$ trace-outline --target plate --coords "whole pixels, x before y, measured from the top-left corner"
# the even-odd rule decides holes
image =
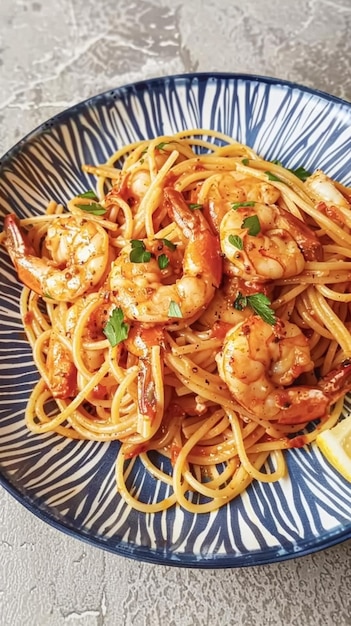
[[[239,498],[212,514],[192,515],[177,507],[159,514],[143,514],[131,509],[115,492],[114,463],[118,444],[67,441],[54,434],[32,435],[24,425],[23,413],[29,393],[37,376],[29,346],[25,339],[19,314],[20,287],[6,253],[1,249],[0,359],[1,391],[0,414],[0,448],[1,480],[4,487],[33,513],[62,531],[120,555],[155,563],[206,568],[235,567],[273,562],[316,551],[351,537],[350,485],[328,465],[315,446],[287,451],[288,476],[277,483],[253,483]],[[94,185],[93,179],[81,170],[81,164],[103,162],[119,147],[133,141],[196,127],[221,131],[250,146],[269,161],[277,157],[287,168],[303,165],[310,170],[320,167],[343,184],[351,185],[351,105],[332,96],[280,80],[246,75],[222,74],[189,74],[153,79],[117,88],[87,100],[52,118],[23,139],[2,158],[0,173],[1,212],[15,211],[19,216],[43,212],[49,198],[62,203]],[[148,487],[143,469],[136,465],[133,478],[138,486]],[[345,412],[351,407],[345,402]]]

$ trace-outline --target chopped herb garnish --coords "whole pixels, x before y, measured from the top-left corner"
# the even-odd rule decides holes
[[[307,178],[311,176],[311,172],[307,171],[303,166],[301,166],[295,169],[289,169],[288,167],[288,171],[298,177],[301,181],[305,181]],[[272,163],[282,167],[284,167],[282,163],[282,162],[277,159],[275,159],[271,161]]]
[[[247,305],[248,304],[246,296],[243,296],[241,292],[238,292],[238,294],[234,302],[233,303],[233,307],[237,310],[242,311]]]
[[[162,254],[157,258],[158,264],[160,269],[166,269],[169,264],[169,259],[167,255],[166,254]]]
[[[233,203],[231,208],[234,210],[236,210],[242,207],[244,208],[247,207],[252,207],[255,205],[255,201],[244,201],[246,202],[241,202]]]
[[[248,235],[255,236],[260,232],[261,228],[258,216],[257,215],[253,215],[245,218],[242,223],[240,227],[248,229]]]
[[[139,249],[145,250],[145,245],[143,241],[142,240],[132,239],[131,241],[130,239],[131,247],[134,249],[141,248]]]
[[[271,304],[269,298],[265,294],[261,293],[258,293],[247,296],[248,302],[251,308],[268,324],[273,325],[276,323],[275,311],[271,308]]]
[[[97,195],[96,194],[93,190],[89,190],[83,193],[78,195],[78,197],[85,199],[97,199]]]
[[[188,204],[189,209],[194,210],[198,209],[202,209],[203,207],[203,205],[201,204],[195,203],[192,203]]]
[[[276,323],[275,311],[271,308],[271,304],[269,298],[265,294],[261,293],[252,294],[247,296],[243,296],[239,291],[238,295],[233,304],[234,308],[238,310],[242,310],[248,306],[268,324],[273,325]]]
[[[125,340],[128,336],[129,330],[129,325],[124,322],[124,315],[122,310],[120,307],[116,307],[112,312],[103,330],[104,333],[112,347],[113,347]]]
[[[173,251],[175,250],[177,246],[171,241],[165,238],[161,238],[160,241],[162,241],[163,244],[171,250]]]
[[[242,158],[242,163],[244,166],[248,166],[249,164],[249,160],[248,158],[244,158],[243,160]]]
[[[233,307],[238,311],[243,311],[247,306],[247,297],[242,294],[240,290],[239,292],[233,303]]]
[[[157,151],[158,150],[164,150],[164,147],[170,142],[162,142],[160,143],[156,146]]]
[[[243,241],[241,237],[237,235],[234,235],[230,234],[228,238],[229,242],[238,249],[241,250],[243,249]]]
[[[296,169],[290,169],[289,171],[299,178],[301,181],[305,181],[307,178],[311,176],[311,172],[307,171],[303,166],[301,166]]]
[[[106,214],[106,209],[99,204],[100,203],[94,203],[92,202],[88,204],[76,204],[77,207],[84,211],[92,214],[97,216]]]
[[[169,317],[173,317],[182,318],[183,316],[181,309],[178,303],[171,301],[169,306],[168,315]]]
[[[48,292],[45,292],[43,295],[43,297],[49,299],[53,299],[53,295],[52,297]]]
[[[267,171],[265,173],[268,177],[269,180],[278,182],[282,182],[280,178],[275,175],[274,173]]]
[[[145,245],[142,240],[131,240],[131,245],[132,249],[129,256],[131,262],[138,263],[145,263],[150,261],[152,254],[147,250]]]

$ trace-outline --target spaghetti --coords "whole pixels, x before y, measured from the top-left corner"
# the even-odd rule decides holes
[[[177,504],[192,512],[211,512],[239,495],[253,480],[276,481],[286,474],[283,450],[311,443],[320,431],[334,425],[340,416],[346,391],[351,387],[350,283],[351,273],[350,190],[318,171],[311,176],[302,168],[292,172],[276,162],[265,161],[249,148],[220,133],[198,129],[134,143],[115,152],[105,165],[83,165],[84,171],[97,177],[97,186],[72,199],[66,208],[51,202],[44,215],[23,219],[7,216],[1,240],[6,246],[24,286],[20,305],[23,322],[40,376],[29,400],[25,417],[28,428],[37,434],[53,431],[65,437],[120,443],[115,466],[118,493],[133,507],[143,512],[158,512]],[[133,491],[132,470],[137,458],[154,481],[155,495],[146,503]],[[161,483],[166,495],[159,497]]]

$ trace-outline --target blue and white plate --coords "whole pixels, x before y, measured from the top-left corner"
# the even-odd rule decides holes
[[[32,435],[24,426],[24,408],[37,375],[29,346],[25,339],[19,314],[20,286],[7,256],[2,248],[0,263],[1,299],[0,314],[0,458],[3,486],[36,515],[61,530],[118,554],[142,560],[171,565],[199,567],[232,567],[273,562],[316,551],[351,537],[351,485],[329,466],[315,446],[287,452],[289,476],[274,484],[254,482],[243,495],[217,512],[195,516],[176,508],[157,514],[143,514],[130,509],[115,491],[114,465],[118,444],[68,441],[54,434]],[[61,202],[93,186],[95,180],[81,171],[81,164],[103,162],[120,146],[134,141],[196,127],[221,131],[250,146],[269,160],[277,158],[287,167],[305,166],[309,170],[319,167],[343,183],[351,186],[351,104],[322,93],[283,81],[247,75],[215,74],[190,74],[150,80],[117,88],[90,99],[54,117],[22,140],[2,160],[0,166],[0,201],[2,213],[15,212],[20,216],[43,212],[49,198]],[[133,479],[146,493],[149,488],[143,469],[136,465]]]

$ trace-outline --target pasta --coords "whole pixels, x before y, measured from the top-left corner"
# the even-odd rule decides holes
[[[214,511],[240,494],[254,480],[272,482],[286,475],[284,450],[310,444],[321,430],[332,427],[340,417],[344,396],[351,386],[350,284],[351,268],[351,191],[319,171],[310,176],[303,168],[293,171],[258,156],[253,150],[220,133],[196,129],[134,143],[119,150],[104,164],[83,165],[84,172],[96,176],[96,188],[71,199],[66,207],[50,202],[44,215],[19,220],[8,215],[0,241],[6,246],[24,286],[20,303],[22,319],[40,376],[29,400],[25,417],[28,428],[37,434],[54,431],[66,438],[121,442],[116,461],[116,483],[119,493],[132,507],[145,512],[159,512],[176,504],[193,513]],[[147,502],[133,490],[132,469],[138,459],[155,485],[155,495]],[[158,496],[163,483],[165,496]]]

